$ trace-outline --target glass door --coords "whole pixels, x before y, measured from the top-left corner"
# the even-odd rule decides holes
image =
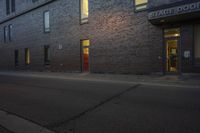
[[[166,40],[166,66],[167,72],[177,72],[178,70],[178,46],[177,48],[178,44],[178,39],[171,39]]]
[[[179,70],[179,51],[178,47],[179,47],[180,29],[178,28],[175,28],[171,29],[165,29],[164,31],[165,47],[165,55],[166,59],[165,57],[166,72],[171,73],[177,73]]]

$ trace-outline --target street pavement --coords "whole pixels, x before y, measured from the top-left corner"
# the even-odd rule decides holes
[[[3,127],[0,126],[0,133],[10,133],[8,130]]]
[[[65,79],[40,77],[22,76],[0,75],[0,109],[11,114],[31,122],[58,133],[200,133],[200,89],[196,85],[194,86],[176,84],[168,86],[168,82],[164,85],[154,84],[143,84],[135,82],[126,82],[99,80]],[[7,133],[7,132],[0,128],[0,133]],[[11,128],[13,133],[17,133]],[[7,128],[9,131],[9,125]]]

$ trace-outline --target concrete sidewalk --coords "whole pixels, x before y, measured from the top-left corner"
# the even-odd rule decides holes
[[[51,72],[37,72],[17,71],[0,71],[0,75],[9,76],[37,77],[42,78],[50,78],[63,79],[82,80],[98,81],[113,82],[132,83],[138,83],[151,85],[169,85],[190,86],[198,88],[199,87],[200,89],[200,74],[185,74],[180,76],[176,75],[169,75],[165,76],[161,75],[133,75],[107,74],[84,73],[77,73]]]

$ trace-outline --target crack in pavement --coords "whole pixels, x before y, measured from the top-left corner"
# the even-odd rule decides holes
[[[129,88],[114,95],[102,101],[96,105],[90,108],[89,108],[86,110],[74,116],[69,119],[62,121],[51,124],[46,125],[45,127],[49,128],[53,128],[58,127],[64,124],[67,124],[72,121],[78,119],[88,113],[91,112],[101,106],[113,100],[114,99],[119,97],[124,94],[133,90],[134,90],[140,86],[141,86],[141,84],[137,84]]]
[[[0,126],[0,131],[2,131],[2,130],[7,133],[15,133],[11,131],[1,125]]]
[[[23,119],[23,118],[9,113],[4,111],[0,110],[0,125],[9,131],[16,133],[55,133],[55,132],[44,127],[33,122],[26,119]]]

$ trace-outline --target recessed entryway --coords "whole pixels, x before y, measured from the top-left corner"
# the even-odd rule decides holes
[[[177,73],[179,70],[179,51],[178,47],[179,47],[180,29],[178,28],[174,28],[172,29],[165,29],[164,31],[165,53],[165,66],[166,70],[165,71],[169,73]]]
[[[178,51],[177,47],[178,41],[177,39],[173,40],[166,40],[166,64],[167,72],[177,72],[178,70]]]

